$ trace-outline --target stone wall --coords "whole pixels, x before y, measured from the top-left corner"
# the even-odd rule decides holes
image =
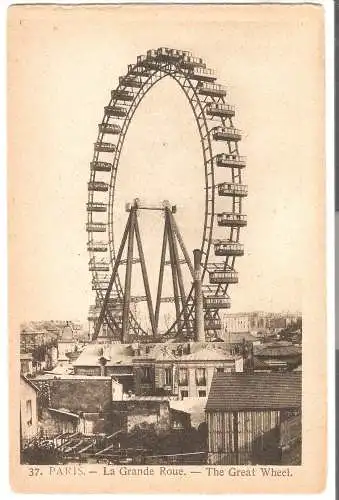
[[[98,379],[94,378],[80,379],[50,379],[35,381],[36,385],[42,388],[46,391],[46,386],[48,386],[48,401],[44,401],[44,406],[57,409],[63,408],[76,413],[81,411],[86,412],[95,412],[109,410],[111,407],[112,391],[110,379]]]

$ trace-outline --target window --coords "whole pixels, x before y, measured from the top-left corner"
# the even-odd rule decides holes
[[[206,391],[198,391],[198,396],[201,397],[206,397]]]
[[[28,426],[32,425],[32,401],[30,400],[26,400],[26,410],[27,424]]]
[[[188,385],[188,370],[185,368],[180,368],[179,371],[179,385],[184,386]]]
[[[165,385],[169,386],[172,385],[172,369],[170,368],[165,368]]]
[[[152,374],[151,367],[143,367],[142,372],[141,382],[144,383],[151,383],[152,381]]]
[[[100,375],[100,371],[98,368],[94,367],[94,368],[87,367],[85,368],[78,368],[76,369],[77,375],[81,375],[96,376]]]
[[[181,399],[183,399],[187,397],[188,397],[188,391],[186,390],[182,390],[181,393]]]
[[[184,427],[182,423],[183,422],[178,421],[174,421],[173,424],[173,429],[177,429],[182,430]]]
[[[224,368],[222,367],[217,367],[217,373],[223,373],[224,372]]]
[[[199,386],[205,386],[206,384],[206,370],[203,368],[200,368],[196,369],[196,385]]]

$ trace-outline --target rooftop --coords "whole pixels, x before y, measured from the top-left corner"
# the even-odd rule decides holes
[[[140,360],[165,361],[211,361],[232,360],[238,357],[230,354],[228,345],[224,342],[194,342],[190,343],[157,343],[144,345],[130,344],[108,344],[106,345],[93,343],[86,346],[79,356],[77,360],[74,361],[73,366],[100,366],[99,359],[103,357],[107,360],[106,366],[119,365],[131,365],[136,361]]]
[[[242,311],[244,312],[239,312],[229,313],[225,314],[224,318],[235,318],[245,316],[256,316],[265,317],[276,318],[293,317],[297,316],[301,317],[302,316],[301,312],[297,311],[283,311],[279,312],[259,311]]]
[[[33,357],[32,353],[20,353],[20,360],[32,360],[33,358]]]
[[[46,380],[56,380],[54,379],[63,380],[91,380],[89,381],[98,380],[111,380],[111,376],[101,376],[81,375],[65,374],[49,372],[45,372],[45,373],[36,376],[33,380],[37,381]]]
[[[20,376],[23,381],[29,385],[37,392],[38,392],[41,390],[33,383],[34,382],[22,374]]]
[[[72,418],[79,419],[79,415],[75,414],[76,413],[71,412],[67,409],[62,408],[58,409],[52,408],[48,408],[48,410],[62,416],[64,416]]]
[[[271,357],[292,356],[297,356],[301,355],[302,351],[301,347],[292,344],[288,342],[279,341],[279,342],[263,344],[259,346],[254,349],[254,354],[259,357]]]
[[[73,340],[74,334],[72,326],[67,322],[64,328],[63,327],[62,335],[60,341],[63,342],[72,342]]]
[[[300,372],[268,373],[263,373],[259,372],[254,374],[236,373],[232,374],[222,373],[216,373],[213,378],[207,403],[206,410],[238,411],[247,410],[278,410],[286,408],[297,408],[301,406],[302,377]]]
[[[226,334],[226,341],[232,344],[242,343],[244,339],[247,342],[257,342],[258,338],[248,332],[231,332],[228,334]]]
[[[46,331],[38,330],[25,329],[20,332],[20,335],[29,335],[33,336],[40,335],[44,335]]]
[[[123,394],[123,396],[122,400],[118,400],[113,402],[128,401],[133,401],[131,402],[138,401],[156,401],[161,402],[170,400],[170,396],[140,396],[134,395],[130,396],[127,394]]]

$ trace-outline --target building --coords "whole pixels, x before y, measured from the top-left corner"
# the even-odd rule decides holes
[[[23,353],[32,351],[38,347],[42,346],[45,342],[45,332],[41,330],[34,330],[28,327],[22,329],[20,333],[20,349]]]
[[[235,314],[228,314],[224,316],[224,322],[223,326],[225,331],[231,333],[249,333],[251,330],[251,326],[250,315],[245,313],[243,314],[237,313]],[[226,341],[226,337],[224,340]]]
[[[39,389],[39,416],[43,436],[50,439],[62,435],[79,433],[85,436],[89,436],[98,434],[109,435],[118,431],[130,432],[136,426],[153,425],[156,431],[182,430],[190,428],[190,414],[181,409],[171,408],[169,396],[138,396],[130,394],[123,394],[122,387],[114,378],[105,376],[64,376],[54,377],[43,375],[36,378],[35,383]]]
[[[62,338],[65,327],[65,321],[59,321],[48,320],[44,321],[31,321],[20,325],[20,345],[22,352],[32,351],[39,346],[49,344],[57,345],[57,341]],[[88,341],[88,333],[84,332],[82,324],[77,321],[66,322],[66,327],[71,327],[73,339],[78,340]]]
[[[89,306],[88,315],[88,324],[87,341],[92,339],[95,331],[96,323],[100,315],[101,307],[100,303],[97,299],[95,304]],[[111,331],[105,322],[101,327],[100,335],[97,339],[97,343],[102,343],[109,342],[113,341],[113,336]]]
[[[38,387],[29,379],[22,375],[20,377],[20,436],[21,446],[23,446],[38,436],[38,415],[37,398],[39,391]]]
[[[77,432],[79,424],[80,419],[79,415],[71,411],[66,408],[50,408],[42,407],[40,413],[41,435],[45,438],[53,438],[57,436],[66,434],[71,435]]]
[[[227,333],[225,337],[225,341],[228,345],[231,353],[236,354],[243,353],[244,345],[258,346],[262,343],[261,339],[247,332],[239,332],[237,333]]]
[[[46,353],[46,369],[49,370],[53,369],[57,364],[58,360],[58,351],[57,346],[53,345],[51,345],[47,348]]]
[[[30,353],[20,353],[20,366],[21,374],[25,375],[31,375],[34,373],[33,364],[33,355]]]
[[[223,325],[226,332],[233,333],[250,333],[254,334],[259,331],[267,331],[270,326],[270,320],[272,315],[261,311],[254,311],[256,312],[242,313],[235,313],[225,314],[223,320]]]
[[[62,375],[57,376],[49,375],[42,375],[34,378],[34,383],[39,389],[39,404],[41,428],[46,437],[54,437],[59,434],[80,432],[80,429],[85,428],[94,432],[103,432],[102,429],[109,434],[111,430],[111,418],[113,387],[111,377],[94,377]],[[95,420],[96,424],[92,424]]]
[[[181,400],[173,399],[170,400],[170,405],[171,409],[182,412],[184,412],[190,416],[190,422],[192,427],[198,430],[201,424],[205,425],[205,409],[207,398],[197,398],[185,398]]]
[[[181,399],[188,397],[207,397],[215,370],[216,371],[233,372],[243,372],[243,357],[238,354],[231,354],[227,345],[223,342],[218,343],[204,342],[194,342],[190,343],[122,344],[109,344],[104,346],[100,344],[88,344],[73,365],[75,374],[80,375],[111,375],[122,384],[125,394],[130,391],[139,396],[171,395]]]
[[[93,377],[66,375],[52,376],[54,375],[42,375],[34,378],[34,383],[40,390],[39,399],[42,407],[59,409],[63,408],[67,409],[71,412],[98,412],[110,408],[112,397],[112,382],[111,377]]]
[[[286,328],[292,324],[301,320],[301,313],[272,313],[260,311],[254,311],[252,312],[245,312],[225,314],[223,318],[223,328],[227,337],[227,333],[250,333],[254,335],[261,334],[265,334]],[[223,339],[227,342],[227,338]]]
[[[68,321],[62,331],[61,337],[58,341],[58,361],[68,361],[69,359],[66,354],[70,352],[74,351],[75,346],[75,342],[74,333],[72,326]]]
[[[113,408],[113,419],[116,430],[121,429],[126,432],[132,431],[135,427],[142,426],[153,426],[157,432],[175,430],[187,430],[191,427],[190,416],[188,412],[171,407],[171,402],[169,396],[133,396],[131,397],[126,397],[121,401],[114,401],[112,406]]]
[[[254,347],[254,358],[263,363],[271,370],[293,370],[302,364],[302,348],[285,341],[281,341],[277,342],[269,343]]]
[[[46,370],[53,369],[57,362],[57,331],[54,329],[43,329],[45,325],[38,323],[28,323],[21,326],[20,335],[20,350],[21,372],[25,374],[32,374]]]
[[[287,451],[299,446],[301,442],[301,426],[302,380],[300,371],[289,373],[255,373],[250,375],[241,373],[232,374],[220,373],[215,373],[206,407],[206,418],[208,429],[208,460],[210,464],[229,465],[267,464],[272,465],[281,464]]]

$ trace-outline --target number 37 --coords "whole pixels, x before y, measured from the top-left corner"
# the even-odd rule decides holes
[[[27,469],[29,470],[29,476],[38,476],[40,472],[40,469],[37,467],[33,467],[35,468],[31,468]]]

